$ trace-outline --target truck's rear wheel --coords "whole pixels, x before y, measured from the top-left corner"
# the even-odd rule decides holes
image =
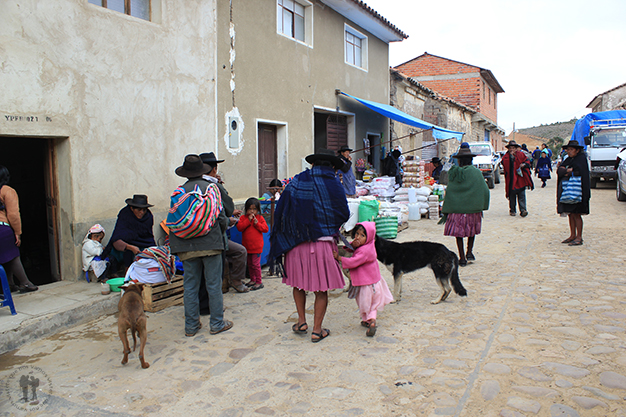
[[[590,188],[595,189],[597,186],[598,179],[596,178],[590,178]]]

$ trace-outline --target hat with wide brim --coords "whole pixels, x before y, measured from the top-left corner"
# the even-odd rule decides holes
[[[342,153],[346,151],[350,151],[350,153],[353,149],[350,148],[346,145],[344,145],[336,152],[341,153]]]
[[[568,143],[562,146],[563,149],[569,148],[573,148],[582,149],[585,147],[579,144],[578,141],[574,140],[570,140]]]
[[[203,162],[198,155],[191,154],[186,156],[185,157],[184,162],[182,166],[176,168],[175,173],[179,176],[187,178],[192,178],[199,177],[211,171],[212,167],[204,163]]]
[[[207,153],[201,153],[199,156],[203,163],[208,164],[215,164],[224,162],[224,160],[218,160],[215,155],[214,152],[209,152]]]
[[[453,158],[470,157],[475,157],[476,155],[472,153],[470,149],[468,148],[460,148],[458,152],[456,154],[452,155]]]
[[[125,202],[128,206],[140,208],[146,208],[153,207],[153,205],[149,204],[148,203],[148,199],[147,195],[133,195],[132,199],[130,198],[125,200]]]
[[[506,148],[515,147],[521,148],[521,145],[518,144],[514,141],[516,140],[510,140],[505,146]]]
[[[441,161],[439,157],[434,157],[431,159],[431,163],[441,163]]]
[[[315,161],[328,161],[332,164],[335,169],[340,169],[344,166],[344,162],[339,157],[334,155],[333,151],[325,149],[319,149],[316,153],[306,156],[305,159],[309,164],[315,165]]]

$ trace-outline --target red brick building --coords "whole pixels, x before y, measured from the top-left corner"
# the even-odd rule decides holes
[[[472,119],[472,130],[474,137],[465,139],[469,141],[490,141],[496,150],[503,149],[502,139],[505,132],[497,124],[497,94],[504,91],[490,70],[430,54],[424,54],[393,68],[401,72],[419,83],[476,111]]]

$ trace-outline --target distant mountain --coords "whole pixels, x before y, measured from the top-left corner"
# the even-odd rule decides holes
[[[563,138],[566,143],[570,139],[577,119],[573,119],[566,122],[559,122],[551,124],[543,125],[522,129],[518,129],[518,132],[523,134],[541,137],[547,140],[557,137]]]

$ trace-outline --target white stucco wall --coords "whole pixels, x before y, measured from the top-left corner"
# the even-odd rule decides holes
[[[3,87],[0,96],[0,145],[4,136],[54,138],[56,145],[59,216],[57,220],[61,231],[61,270],[64,279],[75,279],[80,273],[80,245],[86,229],[97,221],[111,232],[117,213],[124,205],[124,200],[135,194],[147,194],[158,223],[168,207],[170,191],[184,180],[174,175],[174,169],[182,163],[185,154],[216,150],[216,47],[215,0],[154,0],[154,10],[160,10],[158,22],[145,21],[90,4],[85,0],[3,0],[0,15],[0,83]]]

